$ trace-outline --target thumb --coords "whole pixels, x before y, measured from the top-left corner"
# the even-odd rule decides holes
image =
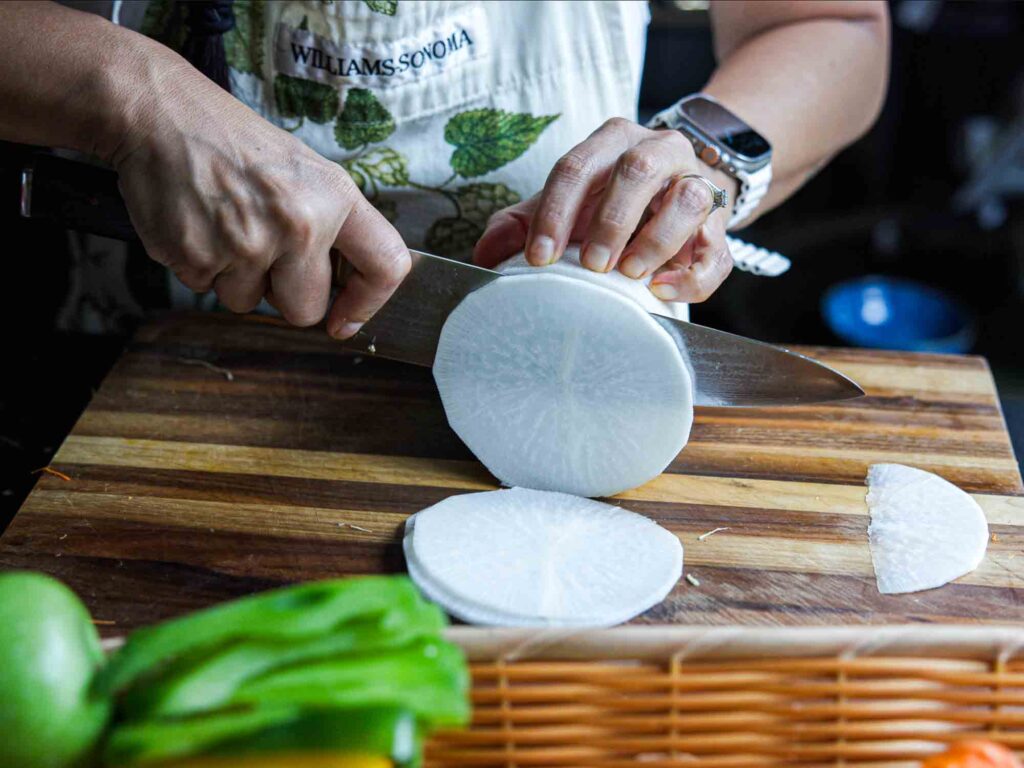
[[[524,249],[530,222],[539,198],[535,197],[500,210],[491,216],[484,232],[473,250],[473,262],[479,266],[493,268],[508,258]]]

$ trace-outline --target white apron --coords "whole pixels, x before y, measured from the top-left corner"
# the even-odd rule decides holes
[[[491,213],[538,192],[556,160],[611,116],[635,119],[649,9],[643,0],[494,1],[480,0],[235,0],[236,28],[224,36],[233,94],[265,118],[291,132],[316,151],[346,168],[368,199],[391,220],[410,246],[457,258],[467,257]],[[173,45],[181,39],[173,0],[153,0],[144,9],[140,3],[114,4],[119,21]],[[172,279],[173,305],[214,306],[212,293],[199,301],[183,286]],[[80,280],[95,290],[100,280]],[[95,258],[80,266],[95,269]]]

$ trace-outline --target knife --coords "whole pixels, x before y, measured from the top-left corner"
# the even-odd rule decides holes
[[[668,332],[689,362],[695,385],[694,405],[726,407],[782,406],[845,400],[862,396],[864,391],[846,376],[812,359],[789,350],[654,313],[650,316]],[[469,293],[501,277],[500,273],[463,262],[412,250],[412,269],[384,307],[353,337],[340,345],[380,357],[432,367],[440,333],[447,316]],[[123,240],[137,239],[112,171],[100,167],[41,153],[21,174],[21,215],[52,220],[70,228]]]

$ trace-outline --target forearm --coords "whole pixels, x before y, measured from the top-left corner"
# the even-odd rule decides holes
[[[876,119],[885,95],[888,69],[888,20],[884,4],[846,2],[758,3],[712,3],[712,18],[720,64],[704,91],[722,102],[767,137],[773,147],[773,184],[754,216],[764,213],[787,198],[839,151],[863,134]]]
[[[156,74],[163,51],[174,54],[144,37],[119,27],[99,17],[46,2],[4,2],[0,4],[0,138],[16,142],[75,149],[109,160],[114,156],[138,116],[139,99]]]

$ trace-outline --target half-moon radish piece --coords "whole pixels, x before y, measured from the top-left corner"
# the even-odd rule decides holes
[[[919,469],[897,464],[877,464],[869,467],[867,502],[871,519],[868,531],[872,558],[879,591],[884,594],[897,594],[936,588],[973,571],[983,561],[989,537],[987,521],[978,503],[962,490],[939,476]]]
[[[644,285],[617,274],[598,275],[568,263],[557,270],[587,275],[581,280],[543,268],[512,274],[487,284],[466,297],[448,317],[440,336],[433,371],[450,425],[481,462],[504,484],[588,496],[608,496],[641,485],[661,473],[686,444],[692,421],[693,388],[689,370],[676,343],[634,298],[625,297],[618,290],[655,299]]]
[[[663,600],[682,575],[683,551],[679,538],[645,517],[614,506],[567,494],[515,488],[504,490],[453,496],[416,514],[407,520],[404,547],[410,574],[424,593],[454,616],[473,623],[503,626],[612,626],[631,619]]]

